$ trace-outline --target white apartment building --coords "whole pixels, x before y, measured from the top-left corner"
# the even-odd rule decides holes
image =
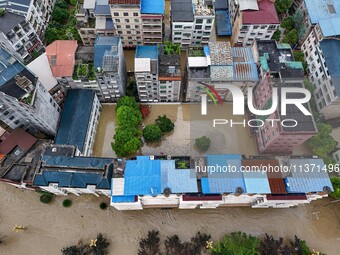
[[[29,21],[36,33],[42,41],[44,38],[44,34],[52,15],[52,11],[57,0],[0,0],[0,9],[6,9],[6,11],[22,15],[26,18],[26,21]]]
[[[305,0],[304,2],[307,14],[306,24],[311,24],[311,27],[301,47],[301,49],[304,53],[308,68],[309,78],[315,87],[314,95],[319,112],[327,119],[335,118],[340,116],[340,97],[340,72],[338,67],[337,58],[340,53],[340,42],[337,38],[340,34],[339,23],[340,25],[340,5],[334,1],[328,1],[324,0],[320,1],[310,0]]]
[[[25,17],[20,14],[10,13],[12,12],[6,12],[4,16],[0,17],[0,46],[1,46],[16,56],[20,61],[25,62],[29,62],[32,58],[33,52],[41,52],[45,49],[43,45],[35,30],[29,22],[25,20]]]
[[[171,2],[171,24],[172,42],[177,43],[181,45],[181,47],[187,47],[193,45],[207,45],[209,41],[214,24],[214,20],[215,16],[213,8],[209,8],[204,2],[200,2],[198,1],[194,4],[192,0],[175,0]]]
[[[159,100],[158,72],[158,46],[137,46],[136,50],[135,61],[135,77],[139,98],[141,102],[158,102]]]
[[[10,128],[14,129],[19,127],[36,136],[40,137],[46,135],[51,137],[51,136],[55,135],[60,115],[60,109],[58,105],[48,92],[36,77],[17,60],[6,51],[0,47],[0,77],[2,77],[0,80],[0,121]]]
[[[280,22],[275,8],[274,1],[268,0],[229,0],[229,7],[230,19],[232,27],[232,45],[245,46],[251,46],[255,40],[267,40],[271,39],[274,33],[279,26]]]

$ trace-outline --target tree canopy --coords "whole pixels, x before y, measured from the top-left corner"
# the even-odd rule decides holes
[[[293,29],[287,33],[283,39],[284,44],[285,43],[292,44],[297,44],[298,42],[298,33],[296,29]]]
[[[156,125],[160,128],[162,132],[171,132],[174,128],[174,123],[165,115],[161,116],[158,116],[158,117],[155,122]]]
[[[125,96],[121,98],[117,101],[116,110],[116,111],[122,106],[127,106],[132,108],[136,110],[139,110],[139,106],[134,97],[126,96]]]
[[[160,128],[155,124],[150,124],[146,126],[143,131],[143,135],[145,139],[146,140],[151,142],[160,141],[162,137],[163,134]]]
[[[289,17],[285,17],[281,22],[281,27],[286,29],[288,30],[292,30],[294,28],[294,24],[295,22],[293,17],[291,16],[287,16]]]
[[[138,126],[141,122],[142,118],[140,111],[131,107],[122,105],[124,106],[120,106],[117,111],[117,122],[120,127],[134,127]]]
[[[211,142],[211,141],[208,137],[205,136],[195,139],[195,144],[198,149],[202,151],[207,151],[210,146]]]
[[[279,15],[284,14],[288,11],[292,4],[292,0],[276,0],[275,2],[275,6],[278,13]]]

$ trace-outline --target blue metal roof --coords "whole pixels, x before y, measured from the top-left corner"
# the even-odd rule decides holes
[[[111,200],[112,200],[113,203],[118,203],[131,202],[135,202],[135,196],[112,196]]]
[[[111,184],[110,179],[112,176],[112,169],[109,169],[110,172],[107,177],[103,176],[103,173],[97,172],[98,173],[80,172],[71,172],[67,171],[63,172],[59,171],[48,171],[46,170],[36,176],[33,182],[34,186],[47,186],[51,183],[58,183],[58,187],[81,188],[85,188],[89,185],[95,185],[99,189],[111,189]]]
[[[158,46],[139,46],[137,45],[136,49],[135,58],[143,58],[158,59]]]
[[[141,0],[141,13],[144,14],[160,14],[164,15],[165,3],[165,1],[163,0]]]
[[[251,47],[232,47],[232,55],[234,59],[233,64],[233,80],[236,81],[258,81],[258,75],[257,66],[254,61],[253,52]]]
[[[95,41],[94,50],[94,67],[96,68],[100,67],[102,68],[103,63],[103,59],[106,54],[117,55],[117,52],[112,51],[112,46],[117,46],[119,45],[120,37],[114,36],[98,36]]]
[[[334,192],[328,173],[322,170],[318,171],[318,165],[321,169],[324,167],[324,163],[322,159],[290,159],[288,164],[295,166],[297,170],[291,172],[291,176],[286,177],[285,180],[286,189],[288,193],[299,193],[318,192],[322,192],[325,187],[329,187]],[[304,170],[306,164],[310,166],[310,171],[308,172]],[[315,166],[311,172],[311,170],[313,165]],[[299,168],[302,167],[302,169]]]
[[[109,5],[100,5],[97,3],[96,2],[95,9],[95,15],[109,15],[111,14]]]
[[[165,188],[170,188],[172,193],[198,193],[197,180],[195,170],[191,169],[175,169],[175,160],[161,160],[161,189],[162,193]]]
[[[337,96],[338,95],[340,95],[340,67],[338,59],[339,59],[340,53],[340,42],[339,40],[335,40],[331,39],[333,40],[324,40],[320,42],[320,47],[323,53],[328,70],[333,81],[333,85],[335,88]],[[340,22],[338,26],[340,27]]]
[[[58,130],[55,139],[55,143],[58,144],[73,145],[77,147],[82,152],[84,148],[87,133],[92,110],[93,103],[95,96],[95,92],[90,90],[74,89],[76,90],[69,90],[64,106]]]
[[[340,1],[333,1],[331,2],[327,0],[305,0],[306,7],[312,24],[316,24],[319,23],[322,31],[325,36],[339,35],[340,30],[338,25],[339,21],[338,17],[340,17]],[[334,8],[334,13],[333,11]]]
[[[232,29],[230,21],[229,11],[227,10],[216,10],[215,18],[216,22],[217,34],[219,36],[231,36],[232,34]]]
[[[271,192],[267,174],[266,172],[260,172],[254,171],[252,172],[245,172],[243,173],[246,190],[245,192],[251,194],[249,193],[256,194],[270,194]]]
[[[19,61],[15,60],[15,62],[10,61],[14,59],[11,54],[10,55],[7,51],[0,47],[0,87],[15,76],[25,69],[25,68]]]
[[[245,185],[243,175],[240,170],[241,166],[241,161],[242,157],[238,154],[216,154],[214,155],[207,155],[207,166],[211,168],[211,167],[215,167],[216,170],[219,167],[225,167],[232,166],[236,168],[236,172],[226,171],[218,171],[214,172],[210,171],[208,173],[208,178],[201,178],[202,189],[202,193],[207,194],[233,193],[237,190],[235,189],[239,187],[245,191]]]
[[[88,157],[79,157],[57,156],[51,156],[45,155],[41,158],[44,162],[44,166],[49,166],[56,167],[54,166],[68,167],[89,168],[101,169],[105,169],[106,166],[112,164],[112,159],[108,158]]]

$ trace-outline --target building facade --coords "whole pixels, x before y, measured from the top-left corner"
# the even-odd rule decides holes
[[[0,45],[5,48],[17,57],[21,61],[26,63],[31,61],[34,53],[40,53],[44,51],[44,46],[41,40],[31,24],[20,14],[5,12],[4,16],[0,17]]]
[[[240,46],[251,46],[255,40],[267,40],[271,39],[274,33],[280,25],[280,22],[275,8],[274,1],[268,0],[249,0],[242,0],[238,1],[234,0],[230,0],[229,3],[229,9],[230,17],[232,28],[232,45],[236,44]]]
[[[185,47],[197,45],[207,45],[213,29],[214,25],[215,13],[213,8],[209,8],[205,2],[194,2],[191,0],[176,0],[171,2],[171,24],[172,42],[178,44],[182,47]]]
[[[0,71],[1,75],[0,84],[0,119],[9,128],[14,129],[19,127],[36,136],[40,137],[45,135],[50,136],[55,135],[60,115],[60,108],[38,79],[22,64],[5,50],[0,47]]]
[[[94,48],[94,62],[95,74],[98,86],[97,93],[98,98],[102,102],[115,102],[121,97],[125,95],[126,87],[126,67],[124,54],[121,37],[98,36],[96,40]]]

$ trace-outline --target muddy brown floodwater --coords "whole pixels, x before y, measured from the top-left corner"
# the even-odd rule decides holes
[[[0,236],[6,236],[5,243],[0,246],[0,255],[16,255],[20,254],[31,255],[41,254],[60,255],[60,250],[66,246],[74,245],[81,239],[88,243],[100,232],[104,233],[111,242],[109,255],[137,255],[138,241],[149,230],[154,229],[159,230],[163,238],[169,235],[178,234],[182,240],[187,240],[199,230],[211,234],[214,241],[225,233],[233,231],[243,231],[255,235],[271,234],[277,237],[293,237],[295,234],[306,240],[309,245],[315,249],[320,250],[330,255],[338,255],[340,248],[340,203],[330,203],[330,199],[325,199],[290,209],[262,209],[236,208],[189,210],[166,210],[152,209],[140,211],[118,211],[111,209],[104,211],[99,208],[99,203],[109,199],[86,195],[78,197],[72,196],[73,205],[69,208],[62,207],[63,197],[56,197],[51,204],[42,204],[39,200],[39,194],[31,191],[18,189],[0,182]],[[26,226],[27,230],[17,233],[11,230],[15,224]],[[319,221],[313,212],[318,212]]]

